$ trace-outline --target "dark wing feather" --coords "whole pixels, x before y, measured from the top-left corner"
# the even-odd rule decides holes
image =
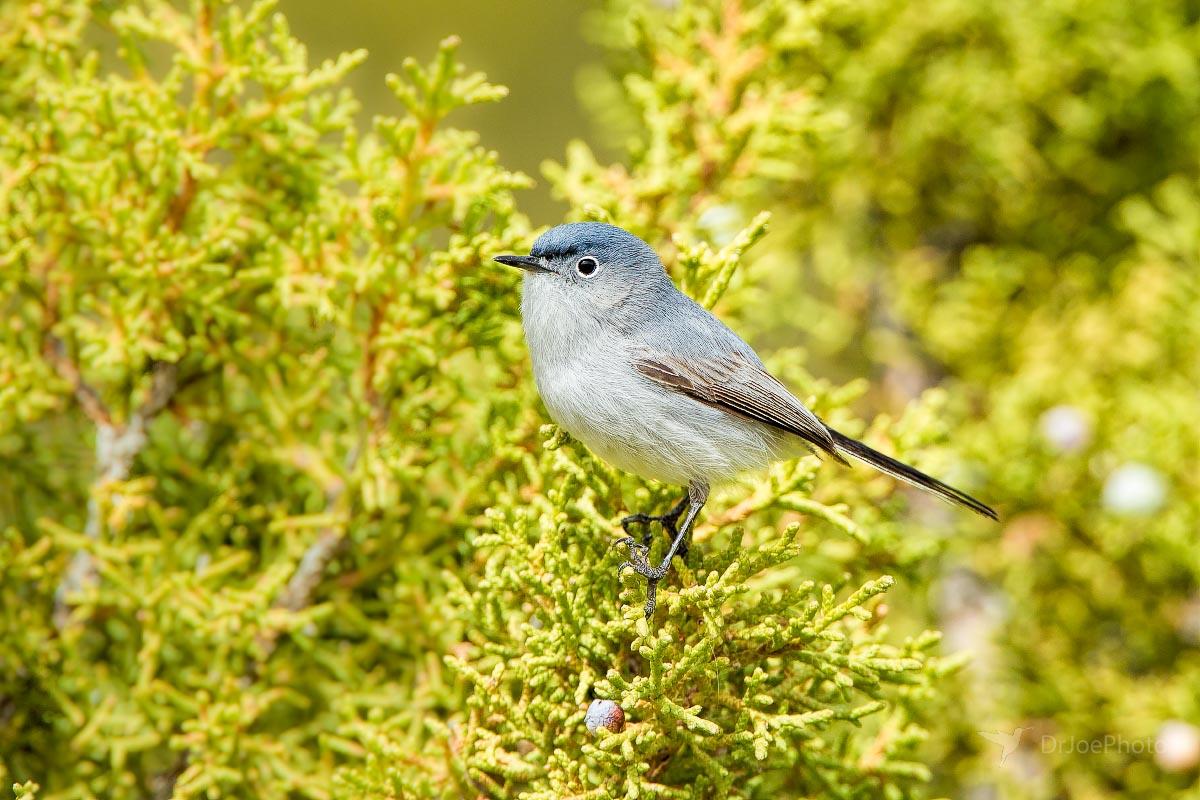
[[[667,388],[678,391],[706,404],[762,423],[795,435],[843,463],[847,463],[843,455],[848,455],[898,479],[994,520],[998,517],[993,509],[971,496],[828,427],[764,369],[760,363],[736,352],[713,358],[683,358],[661,353],[647,352],[634,358],[634,366],[642,375]]]
[[[968,494],[919,471],[915,468],[877,451],[863,443],[846,436],[836,431],[830,430],[839,450],[897,479],[927,491],[949,502],[963,506],[989,519],[998,520],[998,515],[992,508]]]
[[[829,429],[778,381],[763,369],[761,365],[735,352],[713,358],[697,359],[684,359],[667,354],[646,352],[634,358],[634,366],[643,375],[664,387],[678,391],[706,404],[762,423],[795,435],[844,463]]]

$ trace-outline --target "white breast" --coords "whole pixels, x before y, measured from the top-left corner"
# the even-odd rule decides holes
[[[805,450],[799,440],[769,427],[719,410],[656,384],[634,371],[625,341],[587,315],[567,314],[553,284],[531,291],[530,280],[539,280],[539,275],[527,279],[522,306],[525,329],[539,391],[552,418],[609,464],[643,477],[683,486],[695,479],[715,484]]]

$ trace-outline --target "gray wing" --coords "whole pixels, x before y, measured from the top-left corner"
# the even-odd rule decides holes
[[[973,497],[826,426],[766,370],[752,348],[708,312],[677,291],[664,299],[654,315],[655,324],[638,329],[630,355],[636,370],[655,383],[709,405],[795,435],[844,464],[848,455],[892,476],[994,520],[998,517],[993,509]]]
[[[634,366],[642,375],[664,387],[684,394],[700,402],[798,436],[819,450],[828,453],[843,463],[830,430],[777,380],[769,374],[752,348],[711,313],[679,291],[674,291],[661,298],[651,325],[644,326],[633,335],[636,341],[630,353]]]
[[[633,363],[638,372],[658,384],[709,405],[796,435],[840,461],[845,460],[838,452],[830,430],[777,380],[766,372],[757,358],[748,358],[743,352],[733,351],[706,357],[688,356],[684,357],[647,348],[634,353]]]

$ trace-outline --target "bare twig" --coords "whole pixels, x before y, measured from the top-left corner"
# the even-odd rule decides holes
[[[286,587],[274,603],[274,607],[295,612],[307,607],[326,567],[337,553],[344,538],[343,532],[335,528],[326,528],[321,531],[316,541],[307,549],[296,570]]]
[[[97,393],[83,378],[78,368],[67,352],[63,341],[52,335],[47,335],[43,352],[44,356],[61,378],[69,384],[83,412],[99,427],[112,425],[111,414]]]
[[[336,556],[344,543],[346,533],[344,525],[338,524],[321,528],[315,540],[307,548],[288,583],[273,603],[273,608],[296,612],[310,605],[314,593],[329,564]],[[331,512],[340,504],[345,493],[345,482],[339,479],[327,488],[325,496],[325,509]],[[273,654],[279,631],[266,631],[259,638],[258,642],[263,651],[263,660]],[[355,446],[347,453],[344,464],[346,473],[352,472],[358,460],[361,447]]]
[[[173,364],[158,363],[154,368],[151,388],[147,397],[123,427],[115,425],[105,409],[103,418],[93,417],[97,424],[95,450],[96,476],[92,483],[84,532],[87,537],[94,540],[99,538],[102,526],[99,492],[102,487],[110,483],[126,480],[132,468],[133,461],[145,446],[147,425],[168,403],[177,386],[177,367]],[[61,631],[70,621],[70,597],[96,582],[96,570],[92,554],[86,550],[79,550],[75,554],[55,594],[54,623]]]

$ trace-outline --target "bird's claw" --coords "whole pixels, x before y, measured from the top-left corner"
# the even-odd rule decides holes
[[[631,548],[630,559],[618,565],[618,578],[627,567],[648,581],[656,582],[662,579],[667,573],[667,569],[651,566],[646,557],[646,549],[639,547],[635,549]]]
[[[629,548],[629,558],[618,566],[618,581],[627,567],[647,581],[647,597],[645,605],[645,615],[648,620],[653,614],[656,607],[657,586],[669,571],[671,558],[666,563],[658,567],[651,566],[649,562],[650,546],[653,539],[652,523],[658,522],[673,542],[674,555],[684,559],[687,553],[687,544],[679,538],[677,525],[688,498],[686,498],[666,513],[657,515],[640,513],[627,516],[619,521],[627,536],[615,541],[614,546],[623,545]],[[635,524],[646,525],[646,530],[640,542],[631,535],[630,527]]]
[[[618,579],[627,567],[637,573],[644,575],[644,570],[649,569],[648,559],[649,547],[643,544],[632,537],[623,537],[613,543],[612,547],[625,546],[629,548],[629,560],[622,562],[617,569]]]
[[[657,602],[656,598],[658,582],[667,574],[665,569],[651,567],[646,558],[647,548],[635,542],[630,545],[631,553],[631,560],[624,562],[618,566],[618,580],[627,567],[645,579],[647,583],[647,597],[644,607],[645,618],[650,619],[655,611]]]
[[[672,540],[677,534],[676,526],[678,519],[678,514],[668,513],[661,515],[637,514],[627,516],[620,520],[620,524],[625,534],[631,534],[630,527],[635,524],[648,526],[641,539],[640,545],[648,550],[653,540],[653,532],[650,526],[657,521]],[[685,541],[678,549],[676,555],[686,563],[688,552],[688,545]],[[632,535],[628,535],[618,540],[613,545],[626,544],[631,546],[637,541]]]

